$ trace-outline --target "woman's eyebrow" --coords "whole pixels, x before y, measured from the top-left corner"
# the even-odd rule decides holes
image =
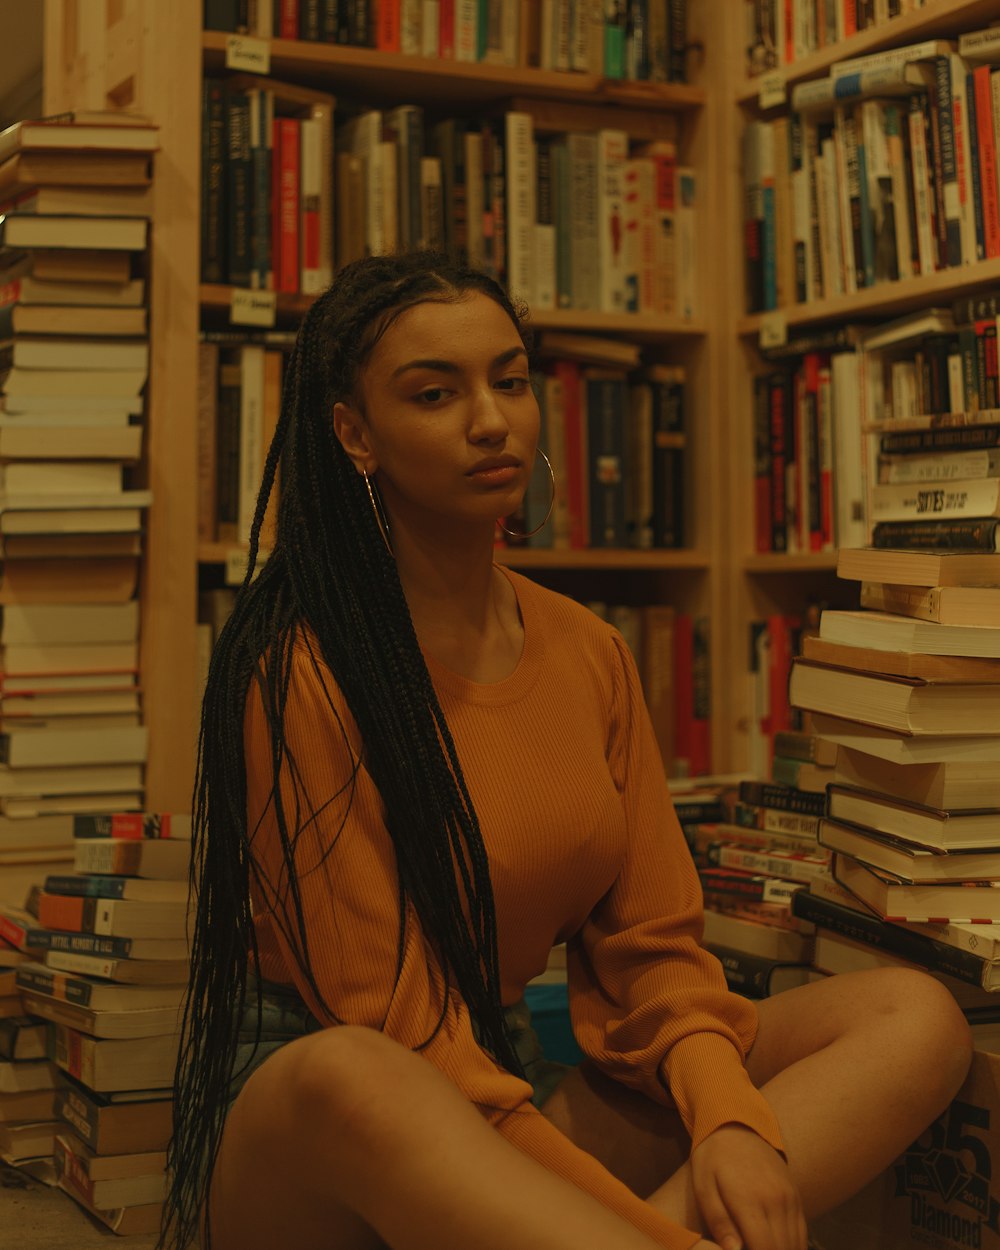
[[[392,377],[395,378],[410,370],[417,369],[425,369],[453,374],[461,372],[460,367],[453,361],[431,358],[420,358],[406,362],[398,367],[393,372]],[[504,365],[519,355],[527,356],[527,351],[523,346],[519,345],[506,350],[495,357],[491,363],[491,367],[496,367]]]

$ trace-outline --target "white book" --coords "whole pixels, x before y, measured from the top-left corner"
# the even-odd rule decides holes
[[[53,421],[28,423],[0,418],[0,456],[9,459],[48,458],[57,447],[59,455],[76,457],[79,461],[87,459],[125,461],[138,459],[141,449],[143,429],[137,425],[105,426],[77,425],[65,426]]]
[[[514,297],[532,304],[534,299],[536,203],[533,152],[533,127],[531,115],[527,113],[510,111],[505,114],[506,201],[508,254],[508,287]]]
[[[837,209],[843,286],[846,293],[855,293],[857,289],[857,273],[854,254],[851,208],[852,183],[857,173],[856,158],[853,162],[853,169],[849,171],[850,158],[847,148],[850,141],[847,109],[839,108],[835,112],[834,148],[836,171],[835,189],[837,196]]]
[[[366,193],[366,240],[370,254],[377,254],[384,251],[381,229],[380,209],[381,201],[381,165],[375,158],[377,148],[382,139],[382,114],[373,108],[364,112],[342,124],[338,131],[338,147],[362,159]]]
[[[1000,450],[993,448],[949,452],[927,455],[903,455],[887,458],[880,475],[880,480],[887,483],[907,483],[961,479],[974,479],[1000,476]]]
[[[976,64],[989,63],[1000,64],[1000,25],[970,32],[960,35],[958,43],[958,55],[970,62]]]
[[[677,235],[677,311],[684,320],[693,320],[698,314],[699,267],[697,230],[698,206],[697,173],[692,167],[679,166],[677,172],[677,204],[675,216]]]
[[[965,517],[980,518],[1000,516],[1000,480],[993,478],[976,480],[959,480],[936,483],[900,483],[878,484],[872,489],[872,513],[874,521],[952,519]]]
[[[7,678],[20,675],[53,675],[123,671],[132,671],[138,668],[138,645],[134,642],[55,644],[50,645],[23,643],[4,645],[2,649],[2,668],[7,689]]]
[[[142,768],[140,763],[118,763],[98,766],[91,765],[66,767],[11,768],[0,765],[0,795],[7,799],[27,799],[39,796],[68,794],[97,795],[101,797],[101,811],[105,810],[109,797],[119,793],[138,792],[142,787]]]
[[[955,43],[947,40],[929,39],[920,42],[835,62],[830,68],[830,77],[837,79],[857,72],[894,68],[917,61],[928,60],[939,55],[946,55],[955,49]]]
[[[598,254],[600,289],[600,309],[605,312],[623,313],[626,309],[624,226],[625,218],[625,165],[628,158],[628,136],[625,131],[611,128],[603,128],[597,134],[598,238]]]
[[[134,642],[139,636],[139,605],[137,600],[114,604],[6,604],[0,611],[0,641],[3,645],[24,644],[39,646],[79,643],[107,643]],[[5,699],[3,710],[8,711]]]
[[[420,54],[425,57],[432,58],[437,58],[439,54],[439,35],[440,13],[439,0],[422,0],[421,39]]]
[[[400,44],[402,53],[409,55],[419,55],[421,51],[423,13],[422,15],[423,0],[401,0],[400,7]]]
[[[947,625],[879,611],[824,610],[820,618],[820,637],[830,641],[882,651],[900,651],[931,655],[1000,658],[1000,627]],[[989,690],[989,687],[957,687],[952,709],[958,709],[964,701],[971,702],[971,691]]]
[[[520,0],[501,0],[501,39],[500,37],[502,63],[509,66],[516,67],[519,63],[519,53],[521,29],[521,7]]]
[[[48,397],[61,400],[64,407],[68,398],[75,402],[78,395],[103,401],[128,400],[138,396],[146,381],[146,369],[69,369],[31,368],[15,366],[4,376],[3,383],[7,411],[18,410],[18,401],[25,397]]]
[[[4,494],[44,493],[63,494],[116,493],[122,490],[122,466],[112,461],[43,460],[10,463],[0,466],[0,481]],[[54,441],[53,434],[49,430],[48,439]]]
[[[148,749],[148,730],[144,725],[103,728],[94,727],[74,730],[12,730],[0,735],[0,759],[11,768],[80,766],[94,764],[141,763],[146,760]]]
[[[863,439],[860,412],[860,359],[856,352],[842,352],[831,356],[831,381],[832,385],[835,513],[835,540],[839,547],[859,547],[865,545],[867,534],[864,513]]]

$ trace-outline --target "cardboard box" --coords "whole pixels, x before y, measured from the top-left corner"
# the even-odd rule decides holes
[[[944,1114],[884,1173],[853,1199],[810,1225],[817,1245],[830,1250],[1000,1250],[1000,1055],[977,1052],[965,1084]],[[997,1178],[992,1177],[994,1159],[997,1163]],[[863,1132],[863,1121],[859,1118],[858,1132]]]

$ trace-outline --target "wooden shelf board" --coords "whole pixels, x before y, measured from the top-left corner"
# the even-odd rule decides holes
[[[781,574],[812,571],[836,571],[838,552],[830,551],[786,554],[780,553],[754,554],[743,559],[743,571],[748,574]]]
[[[895,282],[887,282],[850,295],[839,296],[765,313],[758,313],[740,318],[737,331],[742,337],[758,336],[770,317],[783,319],[788,329],[829,321],[839,321],[878,316],[900,316],[915,309],[924,308],[935,301],[947,302],[985,284],[1000,283],[1000,257]]]
[[[529,323],[536,329],[561,330],[624,336],[641,341],[661,341],[665,338],[695,338],[705,336],[705,323],[663,315],[621,314],[575,310],[532,310]],[[277,320],[301,319],[317,297],[312,295],[277,293],[276,298]],[[202,284],[199,289],[202,309],[224,311],[231,307],[234,287],[218,284]],[[232,325],[234,331],[245,327],[249,332],[260,327]]]
[[[923,8],[857,34],[830,47],[820,49],[784,68],[785,85],[825,75],[833,63],[888,48],[938,37],[954,37],[955,33],[977,29],[997,20],[996,0],[928,0]],[[744,106],[757,104],[760,87],[764,77],[782,72],[776,69],[756,79],[744,80],[736,89],[736,102]]]
[[[588,569],[645,570],[682,569],[701,570],[709,568],[709,558],[702,552],[695,550],[658,550],[644,551],[605,549],[559,550],[539,548],[500,548],[495,553],[496,561],[514,568]]]
[[[436,103],[453,100],[475,105],[517,95],[578,101],[605,106],[621,106],[674,112],[701,109],[706,99],[704,89],[686,84],[666,84],[609,80],[587,73],[571,73],[484,63],[435,59],[340,45],[273,39],[270,43],[270,76],[291,78],[339,94],[374,94],[383,102]],[[206,66],[213,71],[223,67],[228,33],[204,30],[202,44]]]

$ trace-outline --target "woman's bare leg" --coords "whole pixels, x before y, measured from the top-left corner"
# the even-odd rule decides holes
[[[493,1130],[451,1084],[426,1061],[374,1031],[343,1026],[317,1033],[284,1046],[251,1077],[228,1117],[211,1191],[210,1220],[213,1250],[266,1250],[293,1245],[299,1250],[469,1250],[654,1250],[654,1242],[589,1196],[524,1155]]]
[[[778,1114],[792,1174],[800,1191],[807,1216],[815,1216],[846,1199],[891,1162],[944,1109],[963,1081],[972,1055],[967,1024],[947,990],[929,976],[907,970],[882,970],[828,978],[759,1002],[759,1032],[747,1060],[748,1072]],[[689,1228],[703,1227],[692,1193],[687,1154],[690,1144],[677,1116],[604,1078],[573,1074],[549,1098],[543,1112],[559,1128],[663,1212]]]

